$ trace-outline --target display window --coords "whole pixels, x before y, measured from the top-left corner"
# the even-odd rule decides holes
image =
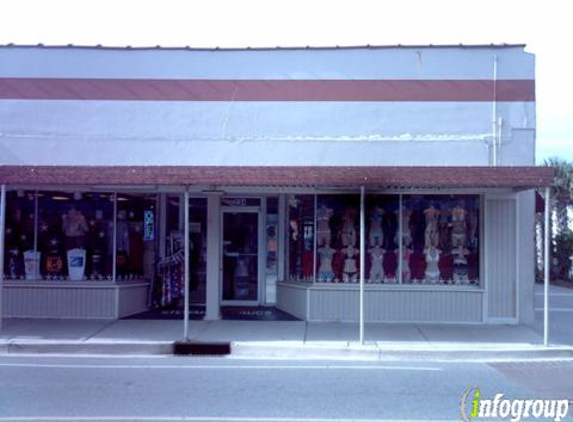
[[[290,280],[310,282],[314,281],[314,239],[315,217],[315,195],[287,195],[287,218],[288,222],[287,231],[287,273]]]
[[[40,256],[40,272],[42,279],[49,280],[71,279],[75,281],[87,279],[98,280],[112,280],[112,257],[113,243],[111,242],[113,229],[113,195],[109,193],[94,193],[45,191],[38,193],[39,218],[38,223],[38,252]]]
[[[402,283],[456,285],[479,285],[479,197],[475,195],[404,195],[402,201]]]
[[[367,195],[365,201],[366,246],[365,263],[365,282],[370,283],[377,283],[394,284],[399,282],[398,270],[399,266],[399,195]]]
[[[366,284],[479,285],[479,195],[404,195],[366,194],[365,201],[364,275]],[[288,197],[288,267],[290,280],[307,281],[321,283],[355,283],[359,282],[360,266],[360,194],[341,194],[319,195],[294,195]],[[314,277],[309,276],[315,268]],[[315,249],[312,254],[313,240]]]
[[[21,279],[33,279],[37,278],[39,269],[37,255],[35,251],[35,231],[34,229],[36,208],[35,191],[28,191],[21,190],[7,192],[6,197],[5,245],[4,262],[4,275],[6,279],[16,280]]]
[[[352,283],[358,281],[359,271],[360,237],[359,233],[360,199],[359,195],[317,195],[316,222],[316,232],[317,246],[315,259],[317,268],[316,282],[345,282]]]
[[[116,240],[116,280],[131,280],[151,277],[154,270],[155,252],[153,236],[149,236],[144,227],[145,216],[154,213],[157,199],[155,194],[139,194],[117,193]]]

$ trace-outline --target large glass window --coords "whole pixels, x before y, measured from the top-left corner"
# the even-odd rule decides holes
[[[288,236],[287,245],[287,267],[289,280],[307,281],[309,282],[313,281],[314,263],[314,239],[315,211],[315,195],[287,195],[287,213],[288,225],[287,232]]]
[[[367,194],[365,200],[365,283],[377,284],[479,285],[479,195],[399,195]],[[290,280],[314,281],[320,283],[355,283],[359,282],[360,262],[360,196],[355,194],[320,195],[288,195],[288,255],[287,263]]]
[[[139,279],[144,277],[149,278],[153,275],[155,258],[154,236],[149,236],[149,231],[145,229],[149,223],[149,215],[154,216],[156,204],[156,194],[137,194],[117,193],[116,261],[116,276],[118,280],[128,280]]]
[[[35,192],[19,190],[7,192],[6,201],[4,272],[5,278],[10,280],[25,279],[35,279],[38,275],[38,258],[34,251]]]
[[[367,195],[365,207],[366,219],[366,250],[365,261],[366,265],[365,272],[365,276],[366,282],[373,283],[397,283],[399,280],[398,272],[399,264],[399,238],[398,234],[399,228],[399,199],[398,195]]]
[[[402,283],[473,285],[479,284],[479,217],[479,197],[475,195],[404,195],[402,210],[402,245],[403,252]]]
[[[97,280],[112,280],[112,245],[113,219],[113,195],[108,193],[94,193],[47,191],[38,193],[39,214],[38,227],[38,251],[40,255],[40,273],[42,278],[48,280],[57,280],[68,279],[77,281],[86,279]]]
[[[358,281],[359,275],[359,258],[360,238],[359,233],[360,199],[358,195],[318,195],[317,199],[316,222],[317,246],[316,263],[317,269],[316,282],[346,282],[353,283]]]

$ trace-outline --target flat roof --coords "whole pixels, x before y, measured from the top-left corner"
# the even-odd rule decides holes
[[[332,50],[363,49],[389,49],[402,48],[406,49],[437,48],[461,48],[465,49],[484,48],[525,48],[526,44],[497,43],[487,44],[404,44],[374,45],[368,44],[364,45],[332,46],[295,46],[243,47],[218,47],[220,46],[208,47],[176,46],[132,46],[128,45],[124,46],[84,45],[64,44],[60,45],[34,44],[19,44],[9,43],[7,44],[0,44],[0,48],[33,48],[56,49],[66,48],[75,49],[95,49],[118,50],[182,50],[205,51],[238,51],[294,50]]]
[[[0,184],[13,185],[136,185],[190,185],[235,186],[266,186],[277,187],[300,186],[322,187],[355,186],[405,188],[501,188],[524,189],[552,186],[554,177],[554,169],[550,167],[521,166],[517,167],[488,167],[482,166],[464,167],[436,166],[352,167],[326,166],[313,167],[295,166],[267,166],[263,167],[247,166],[0,166]]]

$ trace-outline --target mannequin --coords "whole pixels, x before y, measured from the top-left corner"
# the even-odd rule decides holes
[[[335,277],[332,266],[332,262],[333,256],[336,250],[332,248],[328,245],[325,245],[317,250],[318,254],[319,254],[320,264],[318,276],[318,282],[333,282]]]
[[[458,205],[452,209],[452,230],[451,235],[452,243],[452,247],[457,248],[466,246],[467,234],[467,228],[466,221],[467,211],[460,205]]]
[[[454,265],[462,265],[466,266],[467,264],[467,257],[470,253],[468,249],[462,246],[457,246],[456,248],[452,249],[451,253],[454,255]]]
[[[410,227],[410,219],[412,212],[409,208],[403,207],[402,210],[402,240],[404,246],[410,246],[412,242],[412,239]]]
[[[69,209],[67,213],[62,216],[62,227],[66,237],[66,249],[81,248],[85,247],[85,235],[90,230],[83,214],[72,205]]]
[[[377,245],[382,246],[383,240],[382,219],[384,212],[383,208],[376,207],[373,212],[370,218],[369,243],[373,247]]]
[[[369,279],[369,283],[380,283],[384,281],[385,276],[383,266],[383,259],[385,250],[380,247],[380,245],[376,245],[368,251],[371,258],[371,265]]]
[[[346,211],[343,217],[343,225],[341,233],[341,240],[343,246],[354,246],[356,243],[356,236],[357,238],[356,230],[354,224],[355,217],[355,213],[354,209],[349,207]]]
[[[407,248],[402,251],[402,282],[407,283],[411,282],[410,258],[412,253],[412,250]]]
[[[327,207],[323,203],[317,210],[317,244],[322,245],[330,245],[331,241],[331,237],[330,220],[333,215],[333,210]]]
[[[357,270],[356,262],[354,257],[359,254],[359,250],[352,245],[350,245],[345,248],[341,250],[344,254],[343,280],[346,283],[350,282],[355,283],[357,282]]]
[[[433,204],[426,208],[423,212],[425,216],[426,225],[425,234],[425,247],[426,249],[432,246],[437,247],[439,240],[438,225],[439,215],[440,217],[440,212]]]
[[[440,257],[441,251],[434,246],[430,246],[425,252],[426,258],[425,256],[426,263],[425,278],[426,282],[434,283],[439,282],[440,278],[440,273],[438,265]]]

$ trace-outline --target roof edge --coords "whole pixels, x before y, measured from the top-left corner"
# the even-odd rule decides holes
[[[86,45],[62,44],[63,45],[29,44],[21,44],[10,43],[6,44],[0,44],[0,48],[7,48],[70,49],[109,50],[146,51],[144,50],[195,51],[255,51],[310,50],[340,50],[363,49],[421,49],[426,48],[430,49],[451,48],[471,49],[490,48],[500,49],[505,48],[525,48],[526,44],[497,43],[485,44],[403,44],[375,45],[368,44],[364,45],[332,46],[286,46],[264,47],[217,47],[167,46],[134,46],[128,45],[124,46]]]

